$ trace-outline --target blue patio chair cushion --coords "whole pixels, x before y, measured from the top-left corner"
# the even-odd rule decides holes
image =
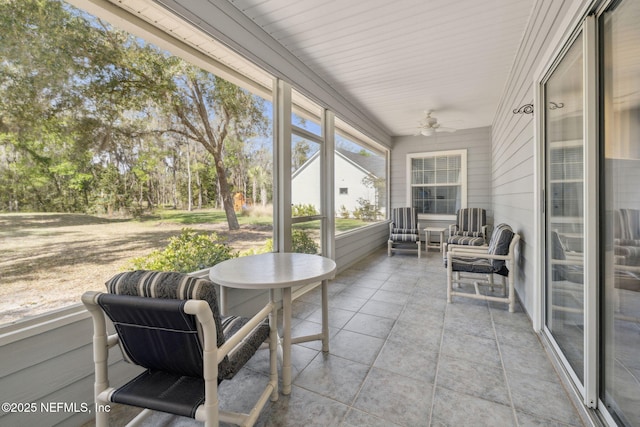
[[[163,299],[173,299],[180,300],[195,299],[207,301],[212,311],[217,333],[217,344],[219,348],[231,336],[247,323],[248,319],[235,316],[225,317],[220,316],[215,286],[211,281],[175,272],[163,272],[142,270],[119,273],[106,282],[108,292],[113,294],[137,296]],[[269,337],[269,326],[267,320],[252,331],[250,335],[237,346],[220,362],[218,375],[219,381],[232,378],[257,349]]]

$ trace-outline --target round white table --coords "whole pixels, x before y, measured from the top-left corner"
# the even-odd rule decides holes
[[[273,302],[275,289],[282,289],[283,311],[283,336],[282,343],[283,359],[282,364],[283,394],[289,394],[291,390],[291,344],[310,341],[322,340],[322,351],[329,351],[328,310],[328,280],[335,276],[336,268],[335,262],[328,258],[316,255],[293,253],[269,253],[236,258],[217,264],[209,270],[209,276],[212,281],[224,287],[246,289],[270,289],[270,298]],[[292,297],[292,286],[311,284],[322,281],[322,332],[318,334],[291,339]]]

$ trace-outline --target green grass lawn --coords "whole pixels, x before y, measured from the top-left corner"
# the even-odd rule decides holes
[[[211,223],[226,222],[226,216],[224,211],[219,209],[208,209],[192,211],[165,209],[156,209],[153,214],[143,216],[139,221],[146,222],[165,222],[189,225],[207,223]],[[336,218],[336,233],[342,233],[360,227],[367,225],[372,223],[354,219],[350,219]],[[271,216],[238,215],[238,221],[240,225],[272,225],[273,221]],[[296,228],[307,230],[312,230],[319,229],[320,225],[320,221],[312,221],[307,223],[300,223],[295,225]]]

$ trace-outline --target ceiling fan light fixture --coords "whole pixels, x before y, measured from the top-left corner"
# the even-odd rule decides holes
[[[436,134],[436,132],[453,132],[456,130],[452,128],[442,127],[436,118],[431,116],[433,110],[425,110],[425,116],[419,123],[418,133],[415,135],[431,136]]]

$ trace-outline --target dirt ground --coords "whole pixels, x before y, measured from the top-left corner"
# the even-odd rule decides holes
[[[0,214],[0,308],[0,325],[80,302],[80,296],[87,290],[103,290],[105,281],[116,273],[125,269],[130,259],[165,247],[170,237],[178,234],[185,225],[172,223],[142,222],[98,218],[93,216],[74,214]],[[198,231],[214,232],[226,237],[231,247],[238,251],[254,247],[261,247],[272,234],[271,227],[243,225],[240,230],[230,232],[225,223],[212,224],[195,224],[187,226]]]

